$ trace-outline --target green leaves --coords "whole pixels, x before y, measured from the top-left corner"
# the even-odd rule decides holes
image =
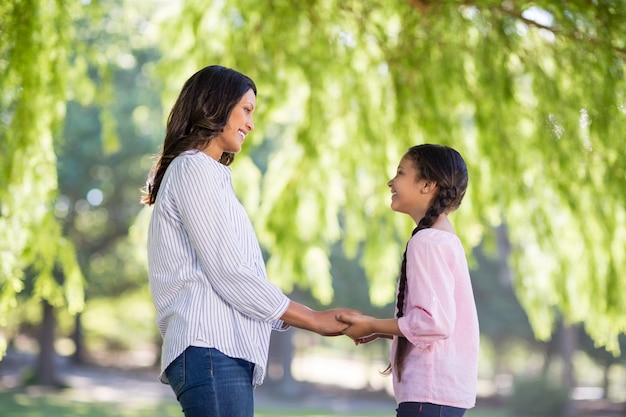
[[[161,66],[177,84],[192,72],[187,70],[218,62],[249,74],[260,85],[257,130],[245,151],[249,156],[271,143],[258,206],[248,205],[262,242],[271,254],[270,278],[288,287],[293,281],[323,294],[328,281],[325,274],[307,264],[307,252],[342,240],[350,254],[363,244],[362,261],[372,285],[372,298],[383,303],[393,298],[399,256],[412,226],[401,216],[390,212],[385,184],[406,148],[419,142],[438,142],[456,147],[465,157],[472,177],[466,201],[452,218],[468,249],[490,235],[494,227],[506,223],[514,250],[510,260],[518,292],[539,338],[549,338],[557,309],[570,321],[584,321],[590,334],[613,349],[615,336],[626,329],[626,305],[612,294],[624,293],[615,271],[624,270],[624,202],[626,196],[623,143],[626,120],[623,41],[626,30],[626,4],[621,0],[600,5],[559,3],[448,2],[412,8],[408,2],[336,1],[297,3],[286,1],[262,3],[240,0],[206,10],[184,1],[182,22],[194,22],[192,35],[184,25],[174,35],[196,36],[171,54],[166,52]],[[187,57],[183,66],[178,65],[182,56]]]
[[[0,76],[0,90],[2,94],[0,113],[3,122],[0,126],[1,149],[0,160],[0,251],[2,259],[0,310],[0,322],[9,310],[15,307],[16,296],[24,287],[25,269],[31,266],[34,273],[34,296],[46,299],[54,305],[68,305],[71,311],[78,311],[82,306],[82,294],[81,275],[74,258],[72,244],[64,239],[55,218],[53,205],[57,195],[57,175],[53,139],[58,132],[64,116],[69,67],[68,54],[72,40],[72,28],[70,24],[74,15],[75,2],[53,1],[14,1],[2,5],[2,36],[5,41],[0,48],[0,62],[4,70]],[[60,282],[53,276],[55,270],[65,272],[67,279]]]
[[[210,64],[228,65],[253,77],[259,89],[256,128],[234,165],[234,184],[252,218],[268,259],[269,278],[289,290],[294,284],[309,289],[323,302],[331,302],[332,290],[328,259],[331,245],[342,242],[344,252],[359,258],[370,280],[372,302],[384,304],[393,299],[400,256],[412,228],[409,218],[390,211],[387,183],[407,147],[426,141],[454,146],[464,155],[470,171],[470,187],[463,205],[451,217],[468,250],[482,242],[495,248],[495,227],[506,224],[512,250],[508,263],[513,270],[517,293],[539,338],[549,338],[559,312],[570,322],[582,321],[594,339],[616,352],[616,335],[626,330],[625,282],[618,274],[626,269],[626,150],[623,133],[626,129],[626,1],[606,0],[598,3],[477,1],[423,2],[360,0],[296,2],[288,0],[208,2],[191,0],[161,6],[148,21],[152,3],[84,5],[76,2],[24,0],[0,3],[0,300],[0,321],[24,286],[24,268],[34,266],[42,280],[37,285],[37,295],[69,306],[74,311],[81,309],[82,279],[69,243],[58,227],[54,214],[58,186],[55,149],[60,150],[67,101],[101,106],[102,131],[89,124],[81,130],[102,135],[101,149],[110,156],[125,149],[117,134],[130,126],[110,111],[115,103],[123,103],[122,92],[111,89],[116,69],[143,65],[128,50],[158,48],[164,53],[157,66],[141,66],[142,77],[158,76],[166,114],[184,82],[195,70]],[[157,121],[145,122],[150,112],[129,104],[128,115],[138,119],[151,137],[160,135]],[[55,267],[64,269],[63,283],[55,277]],[[58,171],[70,170],[70,159]]]

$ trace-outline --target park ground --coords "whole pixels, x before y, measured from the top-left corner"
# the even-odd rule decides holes
[[[158,370],[152,367],[122,368],[98,365],[74,365],[67,358],[59,357],[59,376],[65,387],[61,390],[53,390],[34,385],[26,386],[22,383],[34,364],[34,355],[10,352],[0,363],[0,399],[10,396],[13,406],[24,411],[12,415],[38,415],[26,413],[30,409],[37,407],[38,399],[46,398],[48,402],[51,397],[78,404],[103,404],[124,411],[117,414],[126,416],[141,415],[138,410],[162,410],[164,416],[176,415],[177,402],[170,388],[157,380]],[[292,387],[277,387],[270,383],[257,388],[255,395],[256,408],[260,410],[283,410],[281,415],[290,415],[288,410],[299,410],[297,416],[315,416],[322,412],[336,416],[381,416],[394,414],[395,402],[386,390],[350,389],[334,381],[324,384],[317,382],[294,381]],[[611,417],[626,416],[626,407],[622,404],[614,404],[601,401],[581,401],[576,404],[577,411],[576,416],[587,417]],[[496,410],[503,407],[499,400],[492,398],[479,398],[477,406],[468,417],[483,415],[480,410]],[[509,414],[488,411],[485,415],[494,416],[509,416]],[[308,414],[304,410],[317,410]]]

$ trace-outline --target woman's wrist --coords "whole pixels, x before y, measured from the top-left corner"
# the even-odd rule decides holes
[[[292,301],[291,300],[288,308],[280,319],[284,322],[291,326],[319,333],[320,331],[320,321],[318,317],[319,312],[313,310],[299,303]]]

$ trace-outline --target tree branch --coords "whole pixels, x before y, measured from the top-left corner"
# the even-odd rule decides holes
[[[495,9],[509,16],[520,20],[526,24],[526,25],[549,31],[555,35],[569,38],[570,40],[577,41],[579,40],[574,33],[568,35],[564,32],[554,27],[541,24],[533,20],[524,17],[521,11],[517,10],[511,10],[500,6]],[[613,50],[620,55],[626,58],[626,48],[621,48],[611,45]],[[594,38],[588,37],[585,38],[594,46],[601,46],[603,43]]]
[[[552,26],[544,25],[531,19],[525,18],[520,10],[515,10],[501,6],[499,6],[492,9],[498,12],[509,16],[519,20],[529,26],[549,31],[557,36],[566,37],[574,41],[578,41],[575,33],[571,34],[567,34]],[[419,12],[424,13],[428,12],[433,3],[428,0],[408,0],[408,3]],[[626,57],[626,49],[611,45],[612,48],[615,52],[623,57]],[[594,38],[586,37],[587,40],[594,46],[601,46],[603,43]],[[458,5],[480,7],[470,0],[465,2],[462,2]]]

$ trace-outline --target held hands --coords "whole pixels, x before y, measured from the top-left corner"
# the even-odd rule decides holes
[[[316,325],[312,330],[323,336],[336,336],[344,334],[352,338],[356,345],[367,343],[379,338],[392,339],[394,334],[401,335],[397,325],[397,319],[377,319],[373,317],[364,315],[358,311],[345,308],[330,309],[332,310],[318,311],[313,312]]]
[[[360,316],[362,313],[358,311],[345,308],[337,308],[329,310],[316,312],[318,324],[318,328],[317,333],[324,336],[338,336],[344,334],[344,331],[348,328],[349,324],[338,319],[338,317],[346,315],[351,316]]]
[[[373,328],[372,323],[373,318],[369,316],[352,314],[347,313],[345,314],[337,314],[336,319],[350,326],[343,330],[343,333],[353,339],[356,345],[364,343],[368,343],[380,337],[385,337],[385,336],[376,334]]]

